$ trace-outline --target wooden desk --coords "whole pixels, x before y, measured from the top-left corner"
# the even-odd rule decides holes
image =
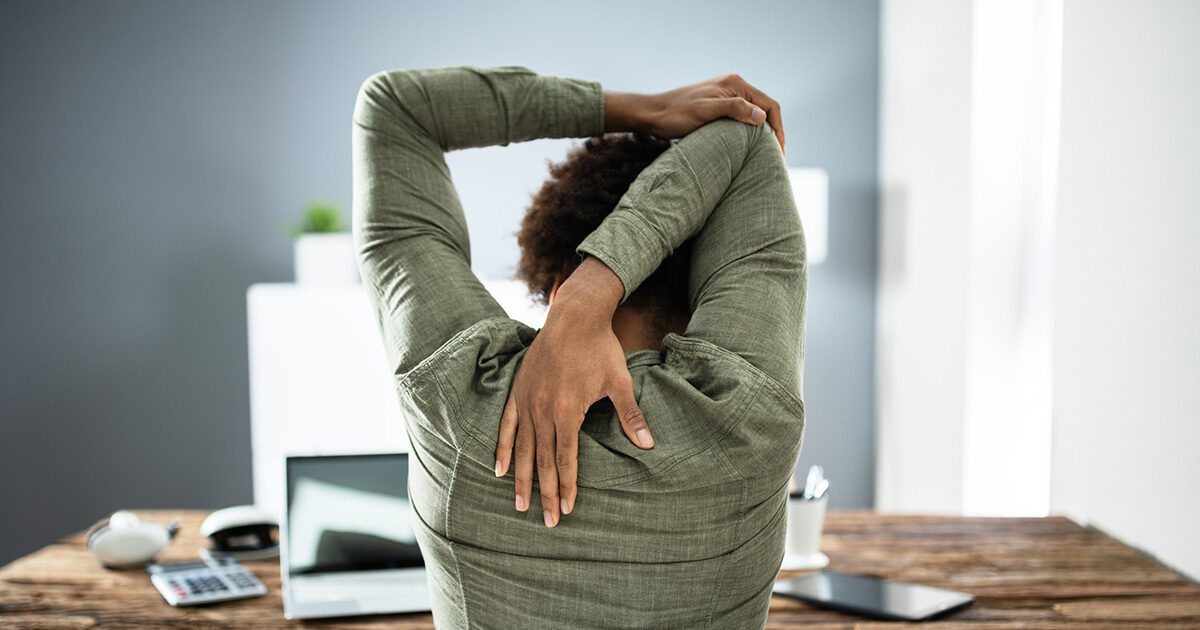
[[[915,582],[971,592],[977,603],[936,623],[940,627],[989,628],[1046,628],[1117,627],[1200,628],[1200,588],[1143,554],[1093,528],[1084,528],[1065,518],[969,518],[879,514],[861,511],[830,511],[827,516],[822,549],[831,559],[831,569]],[[433,628],[428,613],[302,622],[283,619],[278,560],[245,563],[270,589],[265,597],[192,608],[170,608],[152,586],[143,570],[112,571],[101,568],[82,546],[82,534],[73,535],[0,569],[0,628],[172,627],[283,628],[310,626],[329,628]],[[767,628],[867,628],[915,625],[874,622],[776,597],[772,602]],[[179,517],[182,527],[174,544],[159,559],[165,561],[195,559],[203,542],[197,531],[204,511],[138,511],[141,518],[162,523]]]

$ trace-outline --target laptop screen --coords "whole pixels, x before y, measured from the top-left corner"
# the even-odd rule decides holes
[[[287,458],[286,492],[287,562],[290,575],[424,566],[411,523],[413,516],[407,492],[407,454],[292,457]]]

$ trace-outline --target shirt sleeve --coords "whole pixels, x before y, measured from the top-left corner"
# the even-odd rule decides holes
[[[797,395],[802,395],[801,383],[807,278],[805,241],[781,150],[769,124],[751,125],[725,118],[710,122],[676,142],[640,173],[613,211],[577,248],[577,254],[595,256],[611,268],[624,284],[625,300],[681,243],[693,238],[688,285],[689,302],[693,312],[684,336],[704,340],[735,353]]]
[[[470,269],[470,247],[466,219],[444,158],[445,151],[545,138],[600,136],[604,131],[604,94],[599,82],[543,76],[519,65],[491,68],[455,67],[385,71],[367,78],[358,92],[353,119],[353,231],[360,270],[383,335],[389,362],[397,375],[406,373],[459,332],[484,319],[507,315]]]

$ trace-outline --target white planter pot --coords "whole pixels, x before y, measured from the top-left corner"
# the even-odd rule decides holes
[[[342,285],[359,283],[360,279],[351,233],[333,233],[331,234],[303,234],[295,240],[294,258],[296,282],[300,284],[331,284]]]

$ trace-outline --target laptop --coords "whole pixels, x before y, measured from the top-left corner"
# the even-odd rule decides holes
[[[431,610],[426,569],[414,534],[412,509],[408,495],[408,455],[401,453],[329,456],[288,456],[285,461],[285,498],[280,530],[280,554],[285,617],[292,619],[423,611]]]

